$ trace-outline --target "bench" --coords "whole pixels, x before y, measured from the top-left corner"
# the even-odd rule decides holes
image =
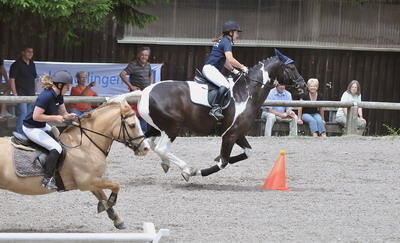
[[[325,116],[329,119],[325,119],[326,121],[325,125],[327,132],[327,136],[339,136],[343,134],[344,128],[339,124],[335,120],[337,108],[333,108],[327,107],[325,110]],[[254,125],[248,135],[253,136],[263,136],[265,127],[266,119],[261,118],[261,112],[260,112],[254,122]],[[277,136],[287,136],[289,133],[289,124],[284,122],[275,122],[272,131],[272,135]],[[298,125],[298,135],[309,136],[310,132],[309,128],[307,124]]]

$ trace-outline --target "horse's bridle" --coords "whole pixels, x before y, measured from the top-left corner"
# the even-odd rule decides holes
[[[106,156],[108,155],[111,148],[111,144],[105,152],[89,135],[88,135],[86,131],[105,137],[112,140],[112,141],[116,141],[122,143],[126,146],[134,150],[134,152],[138,152],[140,147],[143,142],[145,137],[144,135],[133,137],[129,134],[127,127],[130,124],[127,124],[126,119],[136,115],[133,113],[125,116],[121,114],[121,125],[119,133],[118,138],[104,134],[101,133],[81,126],[81,121],[79,117],[78,120],[78,124],[75,123],[77,122],[70,122],[70,125],[77,127],[79,127],[81,134],[81,140],[79,145],[72,147],[70,147],[66,145],[61,142],[63,146],[71,148],[76,148],[82,145],[82,134],[83,134]],[[134,141],[138,139],[142,139],[142,140],[139,144],[135,144]],[[121,137],[121,133],[122,135],[122,140]]]
[[[266,86],[270,88],[276,87],[275,86],[274,82],[269,82],[269,84],[264,84],[262,81],[250,78],[249,76],[245,76],[248,80],[256,83],[262,86]],[[290,75],[289,73],[289,78],[296,84],[288,85],[285,84],[286,87],[291,88],[289,87],[299,88],[299,85],[297,83],[301,81],[302,78],[299,74],[299,77],[295,79],[294,80],[294,75]],[[243,75],[241,74],[237,80]]]

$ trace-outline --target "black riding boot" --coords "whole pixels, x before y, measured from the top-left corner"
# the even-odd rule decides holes
[[[212,107],[212,108],[209,113],[210,116],[212,116],[218,121],[222,120],[224,117],[223,113],[222,115],[222,110],[221,105],[224,99],[225,95],[228,90],[226,87],[222,86],[220,87],[219,87],[217,95],[214,98],[211,105]]]
[[[42,186],[50,190],[57,189],[55,178],[55,174],[59,157],[60,157],[60,155],[57,150],[53,149],[49,153],[46,159],[46,161],[44,167],[45,171],[45,175],[42,182]]]

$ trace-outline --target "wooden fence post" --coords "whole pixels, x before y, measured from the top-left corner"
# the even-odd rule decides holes
[[[349,108],[349,110],[347,113],[346,132],[347,135],[351,135],[349,134],[356,135],[357,133],[357,125],[358,109],[358,105],[355,101],[353,105],[353,106]]]

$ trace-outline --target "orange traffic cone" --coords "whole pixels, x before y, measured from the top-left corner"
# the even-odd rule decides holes
[[[286,152],[282,150],[278,153],[280,154],[278,160],[276,160],[275,164],[266,180],[265,181],[263,187],[262,185],[262,189],[282,190],[287,191],[291,189],[287,188],[286,181],[286,174],[285,170],[286,170],[285,160],[285,156]]]

